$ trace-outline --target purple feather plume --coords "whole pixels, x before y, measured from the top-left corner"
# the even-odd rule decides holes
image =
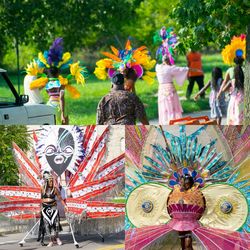
[[[48,55],[48,61],[49,65],[57,66],[60,61],[62,60],[63,52],[63,38],[56,38],[53,43],[49,50]]]

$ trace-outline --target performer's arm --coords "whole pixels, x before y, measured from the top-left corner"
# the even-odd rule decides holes
[[[217,98],[219,98],[221,94],[224,90],[223,90],[228,83],[230,79],[230,76],[228,71],[225,76],[225,79],[223,81],[217,96]]]
[[[65,124],[65,120],[66,122],[64,111],[65,113],[65,101],[64,94],[64,90],[61,90],[60,93],[60,104],[61,114],[61,118],[62,124]]]
[[[101,100],[98,105],[97,109],[96,124],[99,125],[104,125],[104,116],[103,112],[102,108],[103,110],[102,104],[102,100]]]
[[[59,201],[60,200],[62,204],[63,205],[65,210],[68,211],[68,208],[66,204],[62,198],[60,193],[58,189],[55,189],[56,195]]]
[[[194,100],[197,101],[198,97],[208,89],[211,83],[210,80],[198,93],[194,96]]]

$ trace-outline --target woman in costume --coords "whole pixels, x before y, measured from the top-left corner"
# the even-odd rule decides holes
[[[230,99],[228,107],[227,116],[227,124],[230,125],[241,125],[243,124],[244,116],[244,74],[241,66],[237,65],[234,69],[234,79],[233,79],[227,83],[223,90],[224,92],[230,85],[231,87],[231,92]]]
[[[164,125],[168,125],[171,120],[177,119],[182,117],[183,110],[176,90],[174,84],[175,79],[178,85],[182,86],[187,78],[188,71],[193,69],[186,67],[178,67],[174,65],[174,55],[175,49],[178,44],[177,38],[173,31],[172,27],[167,30],[164,26],[154,37],[155,42],[161,40],[162,44],[158,49],[156,55],[158,62],[161,61],[161,63],[156,65],[156,73],[159,84],[158,97],[158,110],[159,124]]]
[[[41,221],[39,231],[44,234],[45,231],[48,235],[49,233],[50,240],[49,244],[46,246],[50,247],[54,245],[54,244],[61,245],[63,244],[59,238],[59,233],[62,229],[60,222],[59,212],[57,206],[57,200],[59,200],[62,204],[63,205],[65,210],[67,211],[68,209],[60,194],[59,190],[55,187],[54,182],[53,176],[49,173],[47,171],[44,175],[44,184],[41,191],[42,206],[41,217]],[[43,241],[42,239],[42,244],[44,245]]]
[[[73,98],[80,98],[80,93],[71,83],[75,82],[82,85],[85,83],[85,77],[87,74],[86,68],[79,66],[80,62],[73,63],[71,58],[71,54],[68,52],[63,53],[63,38],[56,38],[49,50],[38,54],[38,59],[34,61],[34,63],[29,65],[29,71],[31,66],[34,68],[38,68],[37,73],[38,79],[34,80],[30,85],[30,89],[40,89],[45,87],[49,98],[47,105],[54,107],[56,111],[56,116],[57,124],[68,124],[69,120],[68,115],[66,111],[65,98],[65,90],[69,92],[70,96]],[[70,72],[65,78],[61,75],[63,71],[67,70],[68,68]]]
[[[143,139],[144,145],[140,152],[145,156],[138,155],[139,163],[133,158],[136,145],[131,144],[125,149],[128,156],[128,164],[126,174],[126,246],[126,250],[157,249],[170,249],[180,244],[183,249],[193,249],[194,241],[197,249],[222,249],[237,249],[246,250],[250,249],[249,228],[250,219],[248,215],[250,202],[249,197],[250,193],[249,170],[248,158],[233,166],[234,159],[227,160],[225,143],[221,153],[216,146],[217,138],[206,141],[204,132],[208,129],[211,133],[211,127],[203,126],[196,129],[189,126],[179,126],[179,134],[175,129],[173,133],[159,127],[150,130],[148,136]],[[241,147],[235,151],[237,158],[243,149],[247,150],[246,144],[250,129],[246,129],[246,134],[235,143],[241,143]],[[134,134],[133,128],[128,128],[126,134]],[[193,131],[188,134],[186,130]]]
[[[234,67],[238,65],[242,66],[245,58],[246,56],[246,35],[242,34],[239,36],[234,36],[231,41],[231,43],[226,46],[222,51],[222,58],[224,63],[231,66],[226,72],[224,82],[223,80],[221,88],[218,94],[218,99],[223,91],[224,90],[225,92],[225,87],[228,83],[230,80],[234,79]],[[232,89],[228,90],[231,94]]]
[[[138,48],[132,48],[130,40],[128,40],[123,50],[119,50],[112,46],[111,47],[113,54],[108,52],[103,52],[101,53],[107,57],[96,62],[97,67],[95,69],[94,73],[96,77],[102,80],[108,79],[107,77],[111,78],[117,72],[121,72],[125,77],[125,86],[126,90],[130,91],[135,92],[135,83],[137,79],[141,78],[149,84],[153,84],[155,75],[155,72],[149,72],[154,66],[156,62],[150,58],[149,52],[145,45]]]

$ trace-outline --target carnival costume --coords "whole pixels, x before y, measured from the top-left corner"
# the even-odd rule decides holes
[[[152,60],[149,54],[149,52],[146,46],[142,46],[138,48],[132,48],[130,40],[128,40],[123,50],[119,50],[112,46],[111,47],[113,54],[109,52],[102,52],[103,55],[107,57],[96,62],[97,67],[95,69],[94,73],[99,79],[104,80],[108,78],[106,77],[112,78],[113,75],[118,71],[122,73],[127,68],[132,68],[136,73],[138,79],[141,78],[149,84],[153,84],[155,75],[155,72],[149,72],[155,66],[155,60]]]
[[[126,149],[128,161],[126,184],[126,249],[130,250],[151,249],[169,249],[180,244],[176,236],[195,239],[197,247],[204,249],[237,249],[246,250],[250,248],[250,242],[249,235],[250,229],[249,225],[250,219],[248,215],[250,202],[249,197],[250,184],[249,177],[249,142],[250,128],[247,128],[243,136],[232,142],[227,141],[236,147],[228,150],[223,133],[228,131],[230,136],[233,128],[228,127],[221,131],[213,131],[218,129],[203,125],[197,129],[189,126],[180,126],[179,133],[172,128],[173,133],[168,132],[168,129],[159,127],[153,128],[148,131],[144,128],[127,128],[126,135],[126,140],[130,140]],[[182,190],[182,183],[183,175],[193,179],[194,185],[188,190]],[[216,135],[216,139],[206,140],[208,131]],[[218,152],[217,142],[223,147],[223,152]],[[229,156],[233,153],[237,152],[232,160],[226,161]],[[218,135],[224,137],[224,142],[218,142]],[[234,166],[233,161],[241,163]],[[186,130],[190,130],[189,135]],[[234,128],[235,132],[238,128]]]
[[[170,65],[164,64],[164,63],[156,65],[156,70],[157,78],[159,83],[158,98],[158,110],[159,124],[164,125],[169,124],[170,120],[178,119],[182,117],[183,110],[174,84],[175,79],[178,85],[182,86],[184,82],[187,78],[187,74],[189,69],[188,67],[178,67],[174,65],[174,53],[175,49],[178,44],[178,41],[176,36],[171,28],[167,30],[164,26],[155,36],[154,39],[157,43],[161,38],[162,43],[158,49],[156,56],[158,61],[162,61],[163,56],[169,58]]]
[[[73,98],[80,98],[80,93],[76,87],[72,86],[72,83],[75,82],[82,85],[85,83],[85,78],[87,75],[87,71],[85,67],[80,66],[80,61],[73,63],[70,52],[63,53],[63,38],[56,38],[52,45],[48,51],[41,52],[38,54],[38,58],[33,60],[29,65],[28,63],[26,70],[27,74],[39,77],[30,84],[30,89],[38,89],[45,88],[49,96],[49,100],[47,104],[55,108],[56,112],[57,121],[60,122],[61,116],[60,97],[60,93],[64,94],[63,93],[64,89],[69,92],[70,96]],[[57,69],[60,75],[58,77],[54,76],[51,78],[47,76],[46,72],[53,67]],[[69,69],[70,73],[65,77],[62,76],[62,71],[68,70]]]
[[[41,178],[41,173],[45,172],[49,172],[53,174],[55,185],[62,187],[66,194],[63,200],[69,209],[65,215],[72,231],[71,223],[75,229],[83,235],[116,233],[124,230],[124,203],[115,203],[113,201],[117,194],[122,192],[123,186],[125,157],[124,152],[106,161],[107,144],[110,137],[110,129],[108,126],[99,136],[96,126],[76,127],[78,126],[43,126],[38,132],[34,132],[33,136],[34,148],[30,152],[34,153],[32,160],[13,142],[13,151],[17,161],[20,179],[22,186],[0,186],[0,211],[1,215],[6,217],[10,223],[16,223],[25,224],[24,221],[29,221],[33,222],[38,219],[33,228],[40,223],[44,223],[40,230],[41,240],[45,228],[48,235],[51,231],[52,236],[60,229],[57,209],[54,201],[57,194],[54,189],[48,190],[45,188],[42,194],[42,198],[51,198],[51,203],[47,204],[43,203],[41,208],[41,189],[46,184]],[[20,243],[20,245],[25,243],[24,238]],[[62,211],[60,218],[64,216]],[[60,211],[60,203],[58,207]]]
[[[42,200],[45,199],[50,199],[50,201],[48,202],[42,202],[42,206],[40,223],[39,230],[38,240],[42,239],[42,245],[43,243],[44,234],[48,234],[51,240],[51,242],[55,242],[57,241],[59,232],[62,230],[60,223],[59,211],[57,207],[56,194],[53,177],[50,173],[49,174],[48,172],[44,174],[44,181],[45,183],[43,187],[43,191],[41,195]],[[49,188],[48,183],[49,179],[53,181],[53,187]]]
[[[240,57],[244,59],[246,58],[246,37],[243,33],[242,35],[233,37],[230,44],[227,45],[222,51],[222,56],[224,63],[231,66],[232,67],[228,69],[228,72],[232,81],[232,85],[230,89],[230,98],[228,106],[227,117],[227,125],[239,125],[243,124],[244,112],[244,91],[239,89],[235,88],[234,79],[234,60],[236,57]]]

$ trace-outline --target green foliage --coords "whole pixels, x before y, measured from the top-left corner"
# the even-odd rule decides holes
[[[249,23],[250,18],[249,1],[235,0],[181,0],[173,10],[171,16],[179,28],[178,35],[180,36],[183,47],[186,51],[188,48],[199,49],[204,46],[208,46],[212,44],[216,44],[220,48],[224,47],[231,40],[232,36],[241,34],[246,32],[246,28]]]
[[[0,125],[0,139],[1,143],[0,150],[0,185],[17,185],[18,183],[18,168],[15,160],[14,157],[12,149],[12,143],[15,142],[22,150],[27,151],[29,148],[30,138],[27,132],[27,130],[26,126],[16,126],[18,125],[10,126],[6,126]]]
[[[141,43],[145,44],[152,49],[154,49],[159,45],[153,45],[153,39],[154,33],[158,30],[163,26],[169,27],[171,26],[175,27],[175,23],[169,18],[171,11],[174,7],[179,1],[177,0],[170,1],[160,0],[156,1],[152,0],[145,0],[140,2],[140,4],[135,10],[135,20],[134,25],[130,25],[130,26],[126,28],[126,32],[130,34],[131,36],[136,38]]]

